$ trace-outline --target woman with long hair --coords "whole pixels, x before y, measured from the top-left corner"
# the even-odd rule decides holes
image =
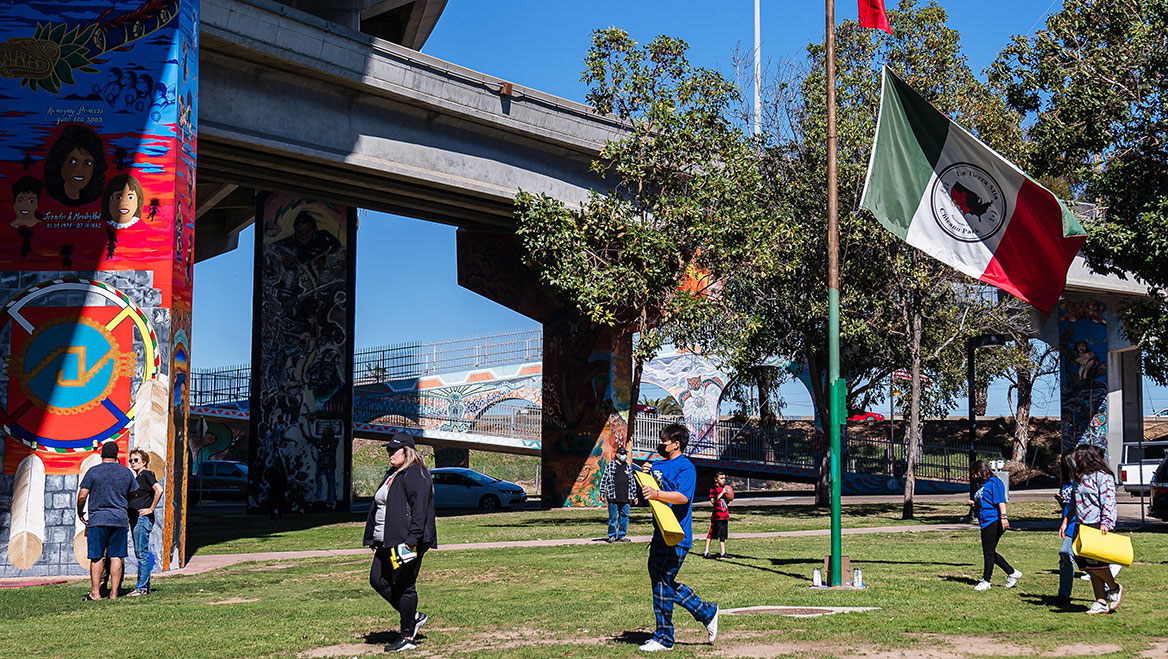
[[[1075,448],[1071,455],[1075,465],[1074,472],[1075,480],[1074,497],[1075,513],[1079,523],[1079,532],[1082,526],[1096,527],[1104,536],[1115,527],[1117,518],[1115,478],[1101,453],[1093,446],[1082,444]],[[1076,561],[1091,576],[1091,582],[1096,600],[1086,612],[1093,615],[1112,612],[1119,606],[1123,593],[1123,587],[1116,583],[1109,564],[1078,556]]]
[[[419,611],[416,583],[424,553],[437,545],[435,523],[435,511],[432,480],[423,460],[416,451],[413,438],[408,433],[398,432],[386,444],[391,467],[378,488],[368,514],[363,543],[375,552],[370,573],[370,585],[400,613],[400,638],[386,647],[387,652],[415,649],[417,636],[428,617]]]
[[[978,518],[980,522],[980,535],[983,554],[983,572],[981,580],[974,588],[978,591],[984,591],[991,588],[990,582],[995,564],[1001,568],[1007,576],[1005,587],[1013,588],[1024,573],[1013,568],[997,551],[997,546],[1002,535],[1009,526],[1006,510],[1005,484],[991,472],[985,461],[979,460],[972,465],[970,477],[973,485],[978,488],[969,504],[977,507]]]

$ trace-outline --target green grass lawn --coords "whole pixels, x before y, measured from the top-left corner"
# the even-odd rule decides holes
[[[1162,560],[1168,550],[1168,533],[1135,534],[1138,563],[1120,574],[1127,589],[1121,610],[1112,616],[1084,616],[1088,585],[1077,581],[1074,606],[1060,609],[1049,600],[1056,588],[1058,539],[1050,532],[1009,532],[999,548],[1026,575],[1015,590],[1006,590],[999,571],[992,591],[972,591],[981,563],[976,531],[845,536],[844,550],[864,572],[868,588],[862,591],[816,591],[808,588],[812,568],[820,564],[828,545],[826,537],[732,540],[730,561],[706,561],[691,555],[680,576],[701,595],[727,608],[756,605],[881,607],[878,611],[802,619],[773,616],[724,616],[716,649],[704,644],[705,632],[682,608],[675,611],[679,645],[672,656],[840,656],[863,650],[985,645],[991,650],[1051,651],[1064,644],[1112,643],[1122,649],[1108,657],[1134,657],[1168,634],[1168,566]],[[156,591],[144,598],[82,604],[85,583],[0,591],[0,647],[4,656],[231,657],[291,657],[309,649],[391,641],[397,614],[367,586],[368,561],[363,555],[322,559],[243,564],[201,575],[156,577]],[[598,545],[434,552],[425,557],[419,586],[422,609],[431,616],[418,656],[629,657],[653,627],[644,544]],[[338,657],[358,654],[360,647],[338,649]]]
[[[195,511],[188,518],[188,554],[237,553],[315,549],[337,549],[359,547],[364,527],[364,515],[332,514],[288,516],[283,521],[270,521],[266,516],[226,515]],[[606,533],[607,513],[604,509],[558,509],[551,511],[512,511],[484,514],[475,513],[442,515],[438,518],[437,529],[440,544],[567,538],[603,537]],[[730,533],[781,531],[830,528],[828,510],[806,505],[776,506],[752,505],[749,499],[741,498],[731,506]],[[843,527],[953,523],[968,511],[961,503],[938,503],[916,504],[916,520],[902,521],[900,503],[843,504]],[[1054,503],[1024,501],[1010,505],[1011,520],[1016,523],[1041,520],[1056,523]],[[634,508],[631,513],[629,534],[646,535],[653,531],[649,508]],[[709,513],[709,505],[695,507],[694,526],[704,535]]]

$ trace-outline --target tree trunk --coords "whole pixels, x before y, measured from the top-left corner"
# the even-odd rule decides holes
[[[768,374],[760,374],[756,379],[756,384],[758,392],[760,423],[760,427],[766,429],[773,429],[776,424],[776,416],[771,408],[770,385],[771,387],[772,376]]]
[[[922,331],[922,321],[920,313],[914,309],[911,315],[910,352],[911,370],[909,422],[906,440],[906,463],[904,497],[902,519],[908,520],[914,518],[915,468],[919,459],[921,440],[920,396],[921,392],[921,358],[920,351]]]
[[[643,370],[643,363],[634,357],[632,361],[633,369],[630,386],[630,400],[627,414],[625,444],[627,451],[626,461],[632,465],[633,446],[636,435],[636,420],[641,378]]]
[[[1029,424],[1033,385],[1033,369],[1029,366],[1017,368],[1016,375],[1017,383],[1016,388],[1018,396],[1015,417],[1015,424],[1013,458],[1015,462],[1025,463],[1028,449],[1029,437]],[[1017,339],[1017,349],[1021,351],[1026,355],[1030,355],[1030,340],[1027,338]]]

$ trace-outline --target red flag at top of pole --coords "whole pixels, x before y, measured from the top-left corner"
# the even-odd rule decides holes
[[[858,0],[859,14],[859,23],[861,27],[879,29],[892,35],[892,30],[887,18],[883,0]]]

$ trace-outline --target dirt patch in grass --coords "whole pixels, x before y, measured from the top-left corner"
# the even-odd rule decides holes
[[[925,643],[920,647],[889,649],[868,646],[848,645],[835,642],[758,642],[718,648],[720,654],[733,657],[773,657],[777,656],[814,657],[829,655],[844,657],[863,657],[867,659],[975,659],[981,657],[1041,656],[1046,657],[1077,656],[1103,656],[1123,651],[1123,646],[1111,643],[1079,643],[1063,645],[1047,652],[1039,652],[1031,646],[1015,643],[999,638],[923,634],[915,637]],[[1157,643],[1139,656],[1148,659],[1168,659],[1168,643]]]
[[[350,657],[378,653],[384,653],[385,645],[381,644],[370,644],[366,643],[358,644],[354,643],[315,648],[299,653],[298,657],[303,659],[333,657]]]
[[[1151,647],[1140,654],[1139,656],[1145,659],[1168,659],[1168,642],[1156,642],[1158,643],[1153,643]]]
[[[206,602],[207,605],[222,605],[231,604],[248,603],[260,601],[258,598],[251,598],[234,597],[226,599],[212,602]]]

